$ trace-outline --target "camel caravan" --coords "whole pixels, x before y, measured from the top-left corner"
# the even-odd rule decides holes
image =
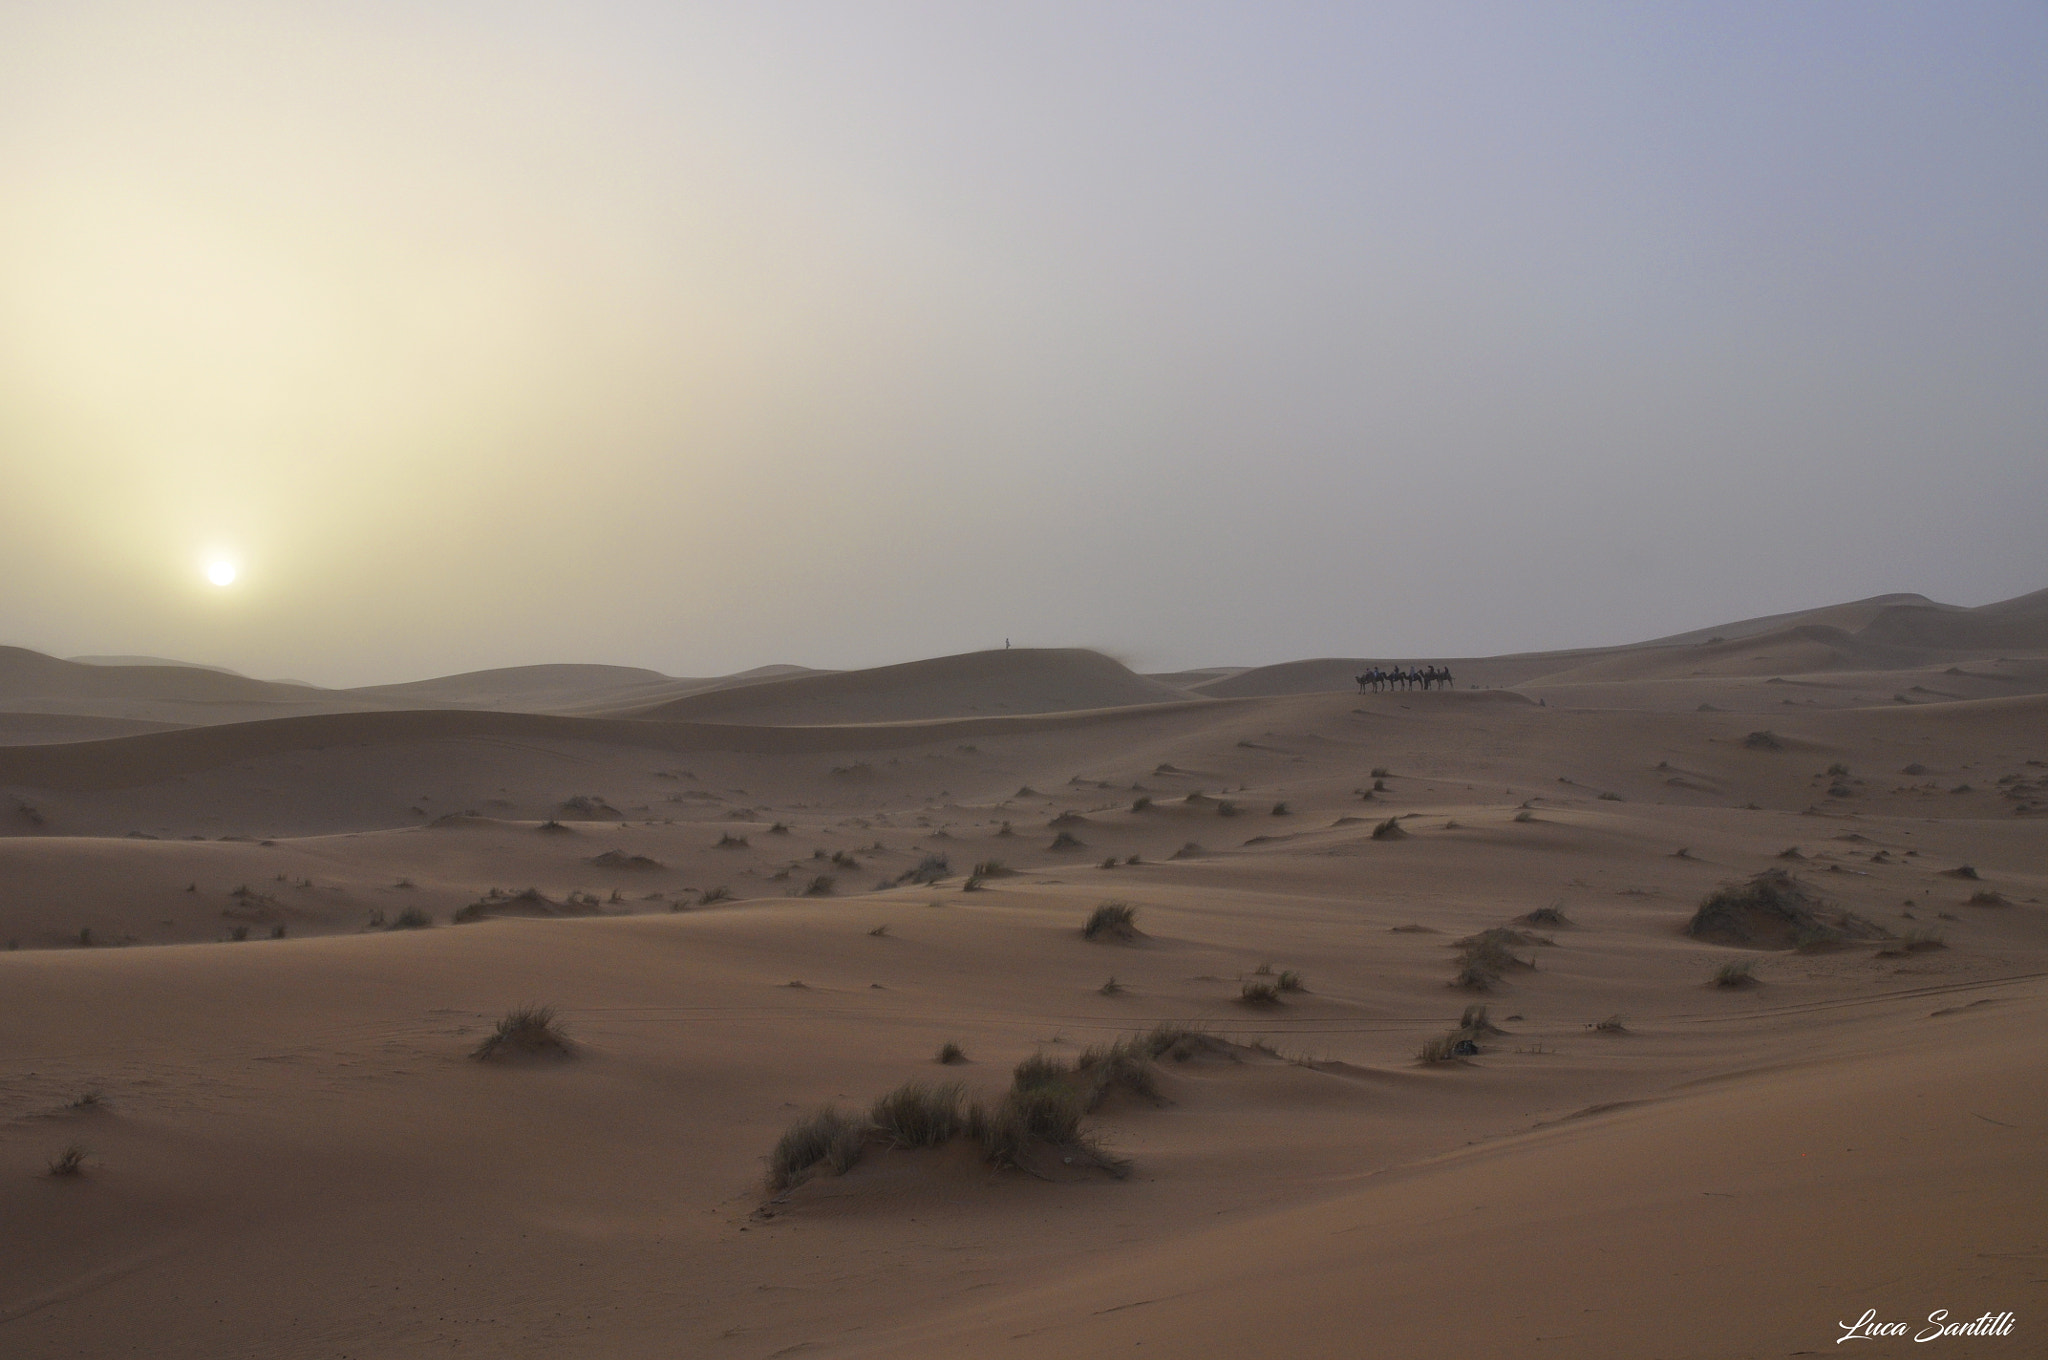
[[[1399,665],[1389,668],[1376,666],[1354,677],[1361,694],[1395,690],[1446,688],[1454,687],[1453,675],[1448,668],[1431,665],[1418,669],[1411,667],[1404,671]]]

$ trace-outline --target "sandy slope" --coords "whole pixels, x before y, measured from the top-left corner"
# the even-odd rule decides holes
[[[160,1357],[1212,1355],[1776,1356],[1833,1349],[1836,1318],[2019,1311],[2008,1345],[1950,1343],[1948,1355],[2039,1353],[2048,994],[2048,703],[1988,658],[1962,666],[1969,696],[1778,705],[1767,675],[1618,678],[1538,694],[1299,695],[845,726],[803,725],[804,704],[901,705],[915,686],[832,676],[749,725],[448,711],[307,717],[0,752],[0,940],[0,1148],[0,1355]],[[827,1100],[855,1108],[907,1078],[951,1075],[993,1094],[1034,1050],[1060,1054],[1164,1020],[1196,1022],[1239,1046],[1162,1072],[1159,1102],[1120,1096],[1094,1122],[1135,1171],[1123,1182],[1055,1165],[1048,1180],[987,1170],[966,1148],[886,1152],[769,1202],[761,1159],[787,1121]],[[1772,865],[1891,931],[1939,929],[1945,949],[1753,954],[1677,932],[1703,893]],[[1453,940],[1554,904],[1569,918],[1484,997],[1451,989]],[[507,1006],[554,1003],[582,1049],[573,1063],[499,1069],[463,1056]],[[532,886],[553,904],[587,893],[596,915],[446,925],[467,903]],[[1466,1061],[1423,1066],[1415,1051],[1478,999],[1506,1031]],[[1083,941],[1078,924],[1107,897],[1134,903],[1144,937],[1129,946]],[[1308,988],[1267,1009],[1237,999],[1261,965],[1303,972]],[[70,1142],[93,1150],[81,1179],[38,1174]],[[1757,957],[1754,987],[1707,986],[1717,965]],[[412,906],[442,923],[425,931],[365,929]],[[990,859],[1020,871],[962,892],[965,870]],[[1045,687],[1028,653],[994,689]],[[937,884],[900,881],[930,855],[949,860]],[[931,1054],[950,1038],[975,1061],[941,1069]],[[1779,678],[1832,687],[1848,672]]]

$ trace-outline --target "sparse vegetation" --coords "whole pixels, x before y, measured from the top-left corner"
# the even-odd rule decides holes
[[[1098,905],[1091,914],[1082,931],[1083,937],[1089,940],[1103,939],[1127,942],[1135,939],[1138,933],[1135,926],[1136,909],[1128,904],[1120,901],[1107,901]]]
[[[1291,815],[1288,803],[1283,800],[1275,803],[1270,811],[1270,815],[1278,817]]]
[[[530,1003],[507,1012],[494,1029],[471,1053],[471,1057],[480,1061],[496,1061],[509,1059],[566,1058],[574,1054],[565,1030],[559,1025],[553,1007]]]
[[[702,890],[700,894],[698,905],[705,906],[724,901],[732,900],[733,895],[728,887],[722,885]]]
[[[890,928],[888,924],[884,923],[876,926],[866,933],[871,937],[880,938],[887,937],[890,932]]]
[[[1111,975],[1099,990],[1100,994],[1107,996],[1118,995],[1126,990],[1117,980],[1115,976]]]
[[[432,917],[424,911],[415,907],[408,907],[391,920],[385,929],[393,931],[431,928],[434,923]]]
[[[1749,749],[1774,751],[1783,749],[1783,741],[1769,730],[1751,731],[1744,739],[1744,746]]]
[[[950,874],[950,862],[948,857],[942,854],[927,854],[921,858],[918,864],[900,876],[898,881],[921,885],[936,883]]]
[[[1280,999],[1280,988],[1276,981],[1266,978],[1256,976],[1241,981],[1240,1000],[1247,1004],[1258,1006],[1277,1004]]]
[[[1517,823],[1529,823],[1537,820],[1531,810],[1525,808],[1517,811],[1512,820]]]
[[[1400,825],[1400,821],[1398,817],[1386,819],[1375,826],[1370,837],[1375,840],[1395,840],[1407,838],[1408,834]]]
[[[1753,973],[1755,960],[1740,960],[1725,962],[1717,968],[1712,978],[1712,985],[1721,988],[1735,989],[1750,986],[1757,982]]]
[[[804,896],[828,896],[833,894],[836,880],[832,875],[821,875],[813,877],[803,891]]]
[[[1608,1033],[1626,1033],[1625,1016],[1615,1014],[1591,1025],[1594,1031]]]
[[[84,1175],[84,1164],[91,1151],[83,1145],[74,1143],[64,1148],[47,1163],[46,1174],[53,1178],[76,1178]]]
[[[942,1044],[936,1054],[935,1061],[943,1065],[958,1065],[966,1063],[969,1059],[958,1042],[948,1041]]]
[[[993,859],[979,862],[973,866],[972,873],[975,878],[985,879],[1012,876],[1015,872],[999,860]]]
[[[841,1175],[859,1161],[867,1131],[862,1122],[829,1105],[796,1121],[782,1134],[769,1156],[769,1189],[780,1192],[801,1183],[820,1162],[830,1166],[834,1172]]]
[[[720,849],[745,849],[749,847],[749,842],[747,837],[728,832],[724,832],[714,847]]]
[[[1069,832],[1063,830],[1057,833],[1048,849],[1055,850],[1083,848],[1084,843]]]
[[[1131,806],[1132,813],[1142,813],[1148,811],[1153,805],[1153,799],[1148,795],[1142,795],[1134,800]]]
[[[868,1119],[876,1135],[891,1148],[921,1148],[937,1146],[949,1141],[965,1129],[964,1088],[957,1082],[934,1083],[912,1080],[874,1101]]]
[[[1692,937],[1730,945],[1769,948],[1806,948],[1858,938],[1879,939],[1884,933],[1869,922],[1844,912],[1828,912],[1817,897],[1784,869],[1770,868],[1739,884],[1724,885],[1705,898],[1684,930]]]
[[[1535,909],[1520,918],[1528,924],[1553,928],[1571,927],[1571,923],[1557,904]]]
[[[1283,970],[1279,973],[1275,985],[1280,993],[1302,992],[1306,990],[1302,975],[1296,970]]]

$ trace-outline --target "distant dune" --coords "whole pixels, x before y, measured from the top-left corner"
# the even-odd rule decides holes
[[[318,697],[319,691],[253,679],[188,663],[137,665],[69,662],[21,648],[0,647],[0,703],[36,699],[125,699],[198,702],[285,700]]]
[[[1018,649],[963,654],[859,671],[809,675],[693,695],[629,714],[648,719],[788,725],[843,724],[1069,711],[1188,700],[1187,691],[1136,674],[1106,656],[1084,649]]]

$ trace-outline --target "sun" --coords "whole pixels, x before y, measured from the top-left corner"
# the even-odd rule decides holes
[[[207,578],[216,586],[227,586],[236,580],[238,574],[235,565],[225,560],[215,560],[206,569]]]

